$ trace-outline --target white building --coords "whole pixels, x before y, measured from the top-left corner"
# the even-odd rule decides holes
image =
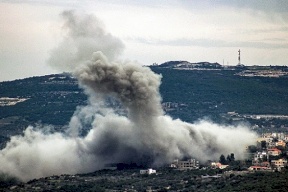
[[[145,170],[140,170],[140,174],[148,174],[148,175],[152,174],[156,174],[156,170],[154,170],[150,168]]]
[[[279,169],[279,170],[287,165],[287,160],[282,158],[283,159],[273,160],[271,161],[271,165],[276,168]]]
[[[219,162],[211,162],[211,167],[214,168],[224,169],[228,167],[230,165],[224,165]]]
[[[268,159],[268,155],[266,151],[262,151],[260,152],[256,152],[254,155],[254,159],[252,159],[256,161],[259,160],[265,160],[263,159],[267,160]]]

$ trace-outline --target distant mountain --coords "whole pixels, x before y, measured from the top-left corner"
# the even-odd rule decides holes
[[[166,62],[161,64],[157,67],[174,67],[178,65],[184,64],[188,63],[187,64],[190,62],[186,61],[168,61]]]
[[[191,63],[187,61],[169,61],[159,65],[158,67],[173,68],[215,68],[219,69],[223,67],[218,63],[203,62]]]

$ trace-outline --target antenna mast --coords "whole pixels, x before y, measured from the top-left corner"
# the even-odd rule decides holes
[[[238,65],[241,65],[240,54],[240,48],[238,51]]]

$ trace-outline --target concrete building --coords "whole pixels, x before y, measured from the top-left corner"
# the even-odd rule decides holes
[[[276,146],[280,146],[285,148],[286,146],[286,142],[282,141],[284,140],[278,140],[280,141],[276,142]]]
[[[270,148],[272,149],[268,149],[268,155],[275,156],[277,156],[281,154],[281,150],[280,150],[276,148]]]
[[[266,151],[262,151],[260,152],[256,152],[254,155],[254,160],[263,160],[263,159],[267,160],[268,156]]]
[[[198,161],[194,159],[189,159],[186,161],[179,161],[178,159],[176,160],[172,163],[170,167],[173,167],[181,170],[194,169],[199,169],[199,161]]]
[[[267,161],[263,161],[265,162],[257,160],[252,160],[252,165],[255,166],[265,167],[270,168],[270,163]]]
[[[276,168],[279,169],[280,169],[286,166],[287,164],[287,160],[282,158],[282,159],[275,160],[271,160],[271,166]]]
[[[251,166],[247,169],[250,171],[262,171],[271,170],[269,167],[255,166]]]

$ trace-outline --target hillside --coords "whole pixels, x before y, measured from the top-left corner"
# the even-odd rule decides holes
[[[288,90],[287,77],[276,78],[258,77],[246,77],[235,75],[239,71],[231,70],[176,70],[163,68],[153,68],[154,71],[163,75],[161,90],[164,102],[176,102],[188,105],[186,109],[191,111],[191,115],[189,118],[196,119],[205,116],[216,116],[222,113],[226,113],[230,111],[235,111],[241,114],[277,114],[288,115],[287,105],[288,107]]]
[[[52,124],[57,132],[57,129],[61,131],[62,126],[68,123],[75,110],[78,105],[85,105],[86,97],[81,89],[79,89],[76,80],[67,74],[57,74],[53,75],[49,75],[40,77],[34,77],[7,82],[0,82],[0,129],[1,141],[5,141],[9,136],[19,134],[29,125],[34,125],[39,123],[44,124]],[[7,103],[7,98],[18,100],[22,99],[25,101],[14,104]]]
[[[261,127],[259,131],[272,130],[273,128],[279,131],[286,131],[288,126],[288,121],[286,117],[288,113],[288,78],[284,76],[277,78],[264,77],[254,76],[250,77],[238,75],[242,70],[178,70],[156,66],[151,69],[163,76],[160,90],[163,100],[163,109],[174,118],[179,118],[188,122],[193,122],[200,118],[209,118],[216,122],[225,123],[230,123],[242,121],[248,121],[251,125]],[[0,136],[2,141],[6,140],[10,135],[18,134],[29,125],[33,125],[38,123],[55,125],[55,129],[61,131],[62,125],[67,125],[77,106],[86,104],[87,98],[83,91],[78,86],[77,81],[68,74],[58,74],[39,77],[35,77],[7,82],[0,82]],[[270,115],[259,118],[252,115]]]
[[[247,71],[247,69],[204,69],[190,70],[154,66],[150,68],[155,72],[162,75],[162,83],[160,87],[162,98],[162,106],[165,112],[175,118],[179,118],[188,122],[193,122],[203,118],[209,118],[216,122],[224,124],[231,124],[243,122],[250,123],[251,128],[259,132],[273,131],[280,132],[287,132],[288,122],[288,79],[286,75],[271,77],[272,70],[267,68],[255,71]],[[126,189],[134,190],[152,189],[158,191],[171,191],[175,190],[190,191],[223,191],[266,190],[280,191],[287,187],[287,168],[280,172],[251,173],[245,172],[238,172],[251,164],[250,160],[242,162],[241,166],[231,166],[227,172],[217,169],[194,170],[182,172],[168,168],[159,168],[156,175],[139,175],[139,168],[124,170],[103,170],[87,174],[54,176],[32,180],[24,184],[14,178],[10,178],[6,175],[0,174],[0,188],[7,191],[39,191],[44,190],[89,191],[117,190],[122,191]],[[87,105],[87,97],[79,87],[76,79],[69,74],[55,74],[39,77],[33,77],[25,79],[0,83],[0,132],[1,146],[2,148],[12,135],[21,134],[28,125],[54,125],[51,131],[64,131],[77,107]],[[206,177],[208,173],[212,177]]]
[[[9,184],[4,184],[0,179],[0,189],[2,186],[2,191],[52,191],[95,191],[99,192],[110,191],[147,191],[151,190],[160,192],[171,191],[195,191],[199,192],[208,191],[213,191],[217,192],[226,191],[268,191],[281,192],[287,189],[288,170],[286,169],[282,172],[260,172],[241,174],[237,175],[238,171],[230,171],[220,177],[212,178],[205,178],[201,176],[208,174],[213,175],[222,170],[190,170],[184,171],[174,170],[170,168],[164,168],[157,170],[157,174],[149,175],[139,175],[139,169],[115,170],[102,170],[87,174],[67,175],[54,176],[37,179],[34,179],[26,183],[19,183],[11,179]]]

